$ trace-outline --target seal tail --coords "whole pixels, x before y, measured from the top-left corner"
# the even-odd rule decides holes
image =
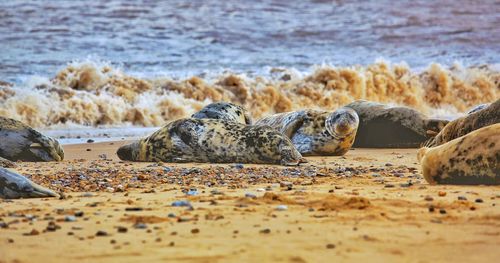
[[[55,197],[59,197],[59,195],[53,191],[44,187],[34,183],[30,181],[30,184],[33,189],[29,192],[25,194],[27,195],[22,197],[26,198],[38,198]]]

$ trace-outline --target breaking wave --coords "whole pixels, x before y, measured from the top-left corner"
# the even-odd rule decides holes
[[[267,73],[254,76],[227,72],[208,77],[193,76],[181,79],[166,77],[135,77],[127,74],[107,63],[88,61],[71,63],[51,77],[33,77],[17,85],[0,81],[0,115],[16,119],[38,128],[49,129],[87,126],[94,127],[106,127],[131,125],[149,127],[160,126],[170,120],[189,116],[206,105],[214,101],[227,101],[244,105],[256,119],[264,115],[304,108],[331,110],[357,99],[363,99],[398,105],[411,106],[429,115],[450,114],[459,114],[478,104],[494,101],[500,97],[500,70],[494,65],[466,67],[458,64],[446,66],[435,63],[424,69],[416,70],[403,63],[378,62],[365,66],[336,67],[327,65],[318,65],[307,73],[287,68],[272,68]]]

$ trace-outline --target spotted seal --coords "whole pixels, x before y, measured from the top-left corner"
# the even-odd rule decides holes
[[[6,159],[13,161],[60,161],[64,159],[64,152],[57,140],[46,136],[19,121],[10,118],[0,117],[0,156]]]
[[[349,108],[340,108],[333,112],[310,110],[303,110],[299,111],[275,114],[258,120],[255,125],[261,126],[266,125],[273,127],[291,139],[293,143],[300,153],[304,155],[324,155],[337,156],[344,155],[351,147],[355,137],[359,122],[358,116],[355,111]]]
[[[262,127],[245,125],[231,121],[210,119],[198,119],[188,118],[174,121],[166,125],[148,137],[127,145],[120,147],[117,152],[118,157],[123,160],[138,161],[192,162],[229,163],[233,162],[244,163],[260,163],[290,165],[295,165],[305,161],[287,137],[267,126]]]
[[[421,164],[423,176],[430,184],[441,184],[476,185],[480,184],[489,185],[500,185],[500,124],[495,124],[489,126],[483,127],[468,134],[432,148],[424,147],[418,151],[418,158]]]
[[[431,147],[437,146],[462,136],[467,134],[477,129],[493,124],[500,123],[500,99],[495,102],[491,104],[465,116],[457,119],[447,124],[435,137],[428,140],[424,146]]]
[[[17,173],[10,171],[7,169],[0,167],[0,198],[7,199],[32,198],[57,197],[58,195],[54,192],[35,183],[23,176]]]
[[[217,103],[212,103],[206,106],[191,116],[192,118],[203,119],[218,119],[236,122],[249,125],[253,123],[249,113],[242,107],[232,103],[226,102],[215,102]]]
[[[345,106],[354,109],[359,116],[360,122],[353,147],[380,148],[418,148],[423,143],[436,134],[450,121],[445,120],[431,119],[428,118],[414,109],[407,107],[392,107],[380,103],[362,100],[358,100]]]

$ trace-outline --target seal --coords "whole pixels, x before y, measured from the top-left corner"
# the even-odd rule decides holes
[[[251,126],[224,120],[187,118],[171,122],[149,136],[131,144],[120,147],[117,152],[118,157],[123,160],[135,161],[193,162],[228,163],[257,163],[295,165],[305,161],[287,137],[269,127]]]
[[[378,148],[417,148],[430,138],[438,133],[449,121],[445,120],[433,119],[428,118],[414,109],[407,107],[392,107],[380,103],[362,100],[357,100],[345,106],[354,109],[359,116],[360,122],[353,147]]]
[[[0,156],[11,161],[60,161],[64,159],[64,152],[57,140],[46,136],[19,121],[10,118],[0,117]]]
[[[255,125],[262,126],[267,125],[272,127],[288,137],[302,155],[308,156],[317,155],[340,156],[345,154],[351,147],[354,141],[359,122],[358,116],[354,110],[344,107],[332,112],[312,110],[303,110],[299,111],[275,114],[258,120]]]
[[[457,138],[465,135],[473,131],[483,127],[498,123],[500,123],[500,98],[486,107],[485,107],[458,119],[454,120],[446,125],[435,137],[428,140],[425,144],[425,146],[430,147],[434,147],[450,141]]]
[[[4,168],[0,167],[0,198],[7,199],[32,198],[59,197],[56,193],[50,190],[32,182],[32,181],[21,175]]]
[[[419,149],[418,154],[418,158],[421,164],[423,177],[431,184],[480,185],[500,185],[500,124],[494,124],[474,131],[464,136],[460,137],[438,146],[432,148],[426,147]]]
[[[240,123],[250,125],[252,124],[252,120],[247,110],[242,107],[232,103],[226,102],[215,102],[217,103],[212,103],[206,106],[196,113],[191,116],[192,118],[203,119],[217,119],[231,121]]]

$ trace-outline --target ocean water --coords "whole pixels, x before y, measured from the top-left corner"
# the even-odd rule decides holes
[[[391,104],[412,106],[430,115],[451,118],[478,104],[492,101],[500,98],[500,1],[428,1],[424,0],[402,1],[328,1],[324,0],[298,1],[263,0],[257,1],[232,0],[168,1],[31,1],[0,1],[0,115],[15,118],[37,128],[74,130],[83,128],[144,127],[159,127],[169,120],[188,116],[210,102],[220,100],[231,101],[249,108],[255,118],[268,114],[307,107],[330,110],[356,99],[369,99]]]

